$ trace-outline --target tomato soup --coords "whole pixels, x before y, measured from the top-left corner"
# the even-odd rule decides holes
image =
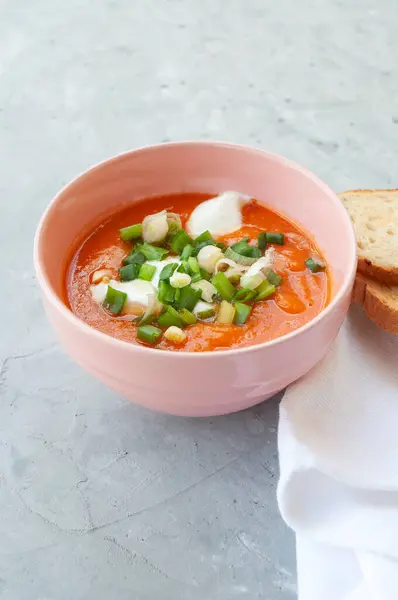
[[[199,352],[245,347],[272,340],[297,329],[310,321],[327,305],[329,294],[329,276],[327,267],[315,243],[308,234],[286,218],[254,199],[239,198],[234,191],[211,200],[209,195],[191,193],[149,198],[122,209],[92,230],[72,257],[65,280],[67,301],[71,310],[84,322],[106,334],[127,342],[142,344],[162,350]]]

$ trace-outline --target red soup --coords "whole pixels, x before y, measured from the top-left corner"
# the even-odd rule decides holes
[[[211,196],[191,193],[149,198],[117,212],[92,231],[71,258],[66,280],[66,295],[71,310],[83,321],[102,332],[118,339],[165,350],[182,351],[210,351],[249,346],[275,339],[300,327],[315,317],[327,305],[329,294],[328,270],[318,248],[309,235],[287,219],[253,199],[241,204],[239,211],[240,223],[235,223],[227,207],[221,231],[215,235],[212,226],[218,204],[209,209],[209,224],[193,234],[190,222],[202,223],[207,213],[194,210]]]

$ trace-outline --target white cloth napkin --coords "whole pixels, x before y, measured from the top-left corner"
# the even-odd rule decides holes
[[[289,388],[281,404],[279,430],[280,479],[278,490],[278,501],[282,516],[296,533],[299,600],[398,600],[398,336],[392,336],[376,328],[363,314],[359,307],[352,307],[346,322],[325,359],[304,378]]]

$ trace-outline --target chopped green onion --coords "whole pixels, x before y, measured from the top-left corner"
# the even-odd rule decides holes
[[[268,233],[267,231],[266,236],[266,241],[269,243],[281,245],[285,244],[284,243],[284,234],[278,233]]]
[[[176,271],[182,273],[187,273],[187,272],[184,265],[187,265],[187,261],[183,261],[177,268]]]
[[[142,234],[142,225],[140,224],[135,224],[131,226],[130,226],[120,229],[120,236],[123,241],[131,241],[131,240],[140,238]]]
[[[202,278],[202,277],[200,273],[198,273],[194,275],[191,278],[191,283],[195,283],[203,279]]]
[[[257,246],[253,246],[247,243],[248,238],[244,239],[234,244],[230,247],[235,253],[251,258],[258,258],[261,256],[261,252]]]
[[[194,239],[195,246],[202,243],[203,242],[211,241],[214,242],[211,233],[207,230]]]
[[[194,247],[192,254],[195,258],[197,256],[202,248],[207,246],[210,245],[215,245],[215,244],[214,240],[205,240]]]
[[[166,310],[158,317],[158,322],[161,327],[167,328],[171,326],[176,326],[180,328],[184,327],[184,321],[176,310],[172,306],[167,306]]]
[[[234,301],[246,302],[250,302],[256,298],[257,292],[253,290],[247,288],[243,288],[236,292],[236,293],[234,297]]]
[[[257,241],[258,248],[262,251],[264,251],[266,249],[267,243],[267,236],[266,232],[262,232],[258,234],[258,239],[257,237],[258,243]]]
[[[197,314],[197,317],[201,320],[206,320],[214,317],[215,315],[215,310],[211,308],[201,311],[200,310]]]
[[[271,270],[268,275],[267,278],[270,283],[276,287],[278,287],[282,282],[282,278],[281,276],[276,274],[273,270]]]
[[[201,290],[196,290],[189,286],[180,289],[180,296],[178,302],[176,302],[176,307],[180,310],[184,308],[190,311],[192,311],[201,297]]]
[[[159,277],[159,281],[165,281],[169,280],[178,266],[178,263],[170,263],[166,265],[165,265],[161,271]]]
[[[214,245],[219,248],[223,252],[225,252],[227,248],[226,244],[222,242],[219,242]]]
[[[142,244],[137,245],[137,250],[144,255],[147,260],[161,260],[168,254],[168,250],[150,244],[146,242]]]
[[[146,258],[142,253],[136,250],[134,250],[131,254],[126,257],[122,261],[124,265],[133,264],[142,264],[145,262]]]
[[[264,280],[262,284],[256,289],[257,294],[256,299],[256,301],[265,299],[274,293],[276,290],[275,286],[271,284],[268,280]]]
[[[193,250],[193,246],[191,244],[187,244],[184,248],[181,254],[181,260],[186,261],[187,261],[192,254]]]
[[[232,249],[232,247],[228,247],[230,248],[227,248],[225,253],[225,257],[232,260],[238,264],[242,265],[243,266],[251,266],[257,259],[258,258],[254,257],[245,256],[239,253]]]
[[[171,221],[167,220],[168,224],[168,234],[172,236],[173,234],[181,228],[181,223],[179,223],[175,221]]]
[[[153,265],[148,264],[145,264],[141,265],[139,273],[138,278],[147,281],[151,281],[156,271],[156,267]]]
[[[187,309],[184,308],[180,310],[179,314],[185,325],[191,325],[196,323],[197,319],[195,315]]]
[[[162,330],[158,328],[151,325],[141,325],[137,331],[137,336],[140,340],[153,345],[158,342],[162,335]]]
[[[163,304],[172,304],[175,300],[175,290],[168,282],[164,281],[160,281],[158,288],[158,294],[157,296],[159,301]]]
[[[200,268],[200,272],[201,278],[209,281],[211,279],[211,275],[208,271],[203,268]]]
[[[232,300],[233,296],[234,296],[236,291],[234,287],[223,272],[219,272],[211,279],[212,283],[217,290],[217,291],[221,296],[224,300],[228,300],[228,301]]]
[[[234,323],[238,325],[240,325],[244,324],[247,320],[251,312],[252,308],[252,307],[242,303],[237,302],[236,304],[235,302],[235,310]]]
[[[235,313],[235,307],[231,304],[225,300],[223,300],[220,305],[220,308],[217,317],[217,322],[221,324],[232,324],[234,319]]]
[[[199,264],[197,259],[193,257],[189,257],[188,260],[188,264],[189,268],[193,274],[200,274],[200,269]]]
[[[179,214],[171,212],[167,212],[166,217],[169,228],[169,233],[171,233],[181,228],[182,226],[181,218]]]
[[[231,283],[235,285],[239,284],[241,280],[242,275],[239,273],[232,273],[228,278]]]
[[[260,272],[259,272],[252,275],[243,275],[241,278],[241,284],[243,288],[247,288],[253,290],[257,289],[264,280],[265,279],[264,275]]]
[[[123,281],[129,281],[133,280],[137,278],[140,270],[140,265],[136,264],[127,264],[127,265],[120,268],[119,270],[120,280]]]
[[[108,286],[106,295],[103,304],[104,308],[113,314],[120,314],[127,298],[127,294],[115,289],[110,286]]]
[[[174,288],[174,302],[178,303],[180,298],[182,288]]]
[[[323,271],[325,268],[324,264],[317,262],[314,259],[310,258],[305,261],[306,266],[310,269],[311,272],[316,273],[320,271]]]
[[[176,254],[180,254],[184,248],[187,244],[191,244],[192,240],[185,230],[179,229],[173,236],[170,242],[170,247]]]

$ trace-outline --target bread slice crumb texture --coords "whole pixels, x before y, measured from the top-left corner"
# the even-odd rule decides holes
[[[398,284],[398,190],[359,190],[342,193],[340,197],[349,214],[355,230],[357,242],[358,268],[361,273],[375,278],[384,283],[394,285]]]

